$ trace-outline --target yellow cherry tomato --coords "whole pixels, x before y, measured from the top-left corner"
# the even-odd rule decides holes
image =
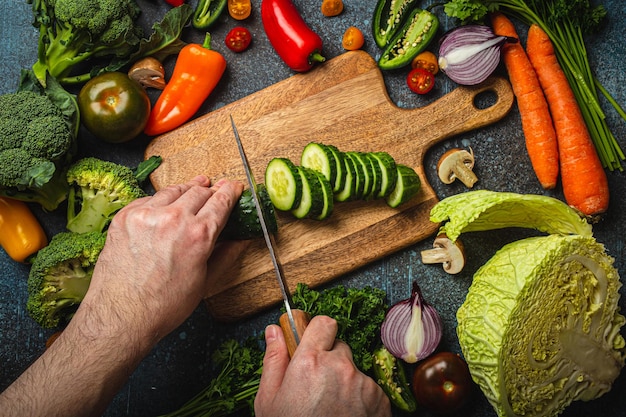
[[[321,6],[321,11],[324,16],[330,17],[339,15],[343,10],[344,6],[342,0],[323,0]]]
[[[439,69],[437,57],[436,58],[435,54],[429,51],[424,51],[416,56],[412,61],[411,66],[413,69],[418,68],[422,68],[426,70],[434,75],[438,73]]]
[[[243,20],[249,17],[251,13],[252,6],[250,0],[228,0],[227,5],[229,14],[233,19],[238,20]]]
[[[354,26],[350,26],[344,33],[342,40],[342,45],[344,49],[349,50],[357,50],[361,48],[364,44],[364,36],[361,30]]]

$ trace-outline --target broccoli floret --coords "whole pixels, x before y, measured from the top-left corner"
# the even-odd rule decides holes
[[[28,124],[26,136],[22,144],[21,148],[34,157],[42,158],[50,160],[54,160],[67,153],[73,143],[73,137],[66,123],[62,118],[54,116],[47,116],[45,117],[40,117],[32,121]]]
[[[26,135],[26,131],[24,128],[24,122],[16,118],[0,117],[0,152],[6,150],[16,148],[20,148]]]
[[[63,110],[44,93],[38,93],[28,90],[22,90],[15,93],[0,95],[0,195],[10,197],[24,201],[40,203],[45,210],[53,210],[68,197],[69,187],[65,178],[65,171],[76,150],[76,136],[74,128],[77,122],[72,114],[66,115]],[[74,109],[71,95],[64,91],[54,90],[58,98],[65,101],[69,110]]]
[[[68,169],[67,180],[71,187],[68,202],[67,229],[74,232],[103,231],[108,225],[117,211],[134,200],[146,195],[137,179],[133,170],[126,166],[92,157],[87,157],[76,162]]]
[[[125,57],[137,50],[144,33],[138,21],[140,9],[135,0],[26,0],[33,5],[34,25],[40,31],[38,60],[32,67],[38,79],[45,85],[47,72],[62,83],[69,82],[81,83],[91,78],[91,73],[71,74],[78,64],[95,57]]]
[[[25,90],[6,94],[0,96],[0,118],[16,119],[18,121],[27,123],[37,118],[49,116],[62,117],[61,109],[52,103],[48,96],[33,91]]]
[[[14,148],[0,152],[0,182],[6,185],[18,188],[22,186],[37,185],[47,182],[49,178],[53,175],[55,168],[53,163],[41,158],[35,158],[22,148]]]
[[[98,232],[84,233],[61,232],[53,236],[49,244],[38,252],[33,262],[28,279],[28,293],[27,310],[32,318],[44,328],[53,328],[67,323],[71,318],[82,301],[89,287],[95,264],[105,244],[106,234]]]

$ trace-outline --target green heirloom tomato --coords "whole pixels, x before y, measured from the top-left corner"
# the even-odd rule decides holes
[[[129,78],[127,74],[119,72],[108,72],[93,78],[85,84],[79,93],[78,100],[82,123],[93,135],[104,141],[112,143],[120,143],[129,141],[139,135],[143,130],[147,122],[151,108],[150,99],[142,86],[136,81]]]

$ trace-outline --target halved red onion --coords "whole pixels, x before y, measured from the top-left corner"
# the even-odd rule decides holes
[[[399,302],[390,308],[381,326],[381,339],[383,344],[394,356],[402,359],[408,363],[414,363],[428,356],[437,348],[442,336],[442,321],[436,310],[426,302],[417,283],[414,282],[410,298]]]
[[[438,61],[440,69],[451,79],[460,85],[475,85],[484,81],[496,68],[500,62],[502,45],[507,42],[516,42],[517,39],[504,36],[498,36],[493,33],[492,29],[484,25],[467,25],[455,28],[445,34],[440,41],[439,57]]]

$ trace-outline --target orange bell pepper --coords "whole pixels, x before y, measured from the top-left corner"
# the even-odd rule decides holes
[[[226,59],[218,52],[210,49],[211,36],[207,33],[203,44],[189,44],[182,48],[177,59],[172,76],[153,107],[144,131],[147,135],[154,136],[173,130],[189,120],[198,110],[219,82],[226,68]]]
[[[48,241],[45,233],[42,227],[28,206],[24,202],[4,197],[0,197],[0,245],[12,259],[18,262],[26,262],[29,257],[47,245]]]

